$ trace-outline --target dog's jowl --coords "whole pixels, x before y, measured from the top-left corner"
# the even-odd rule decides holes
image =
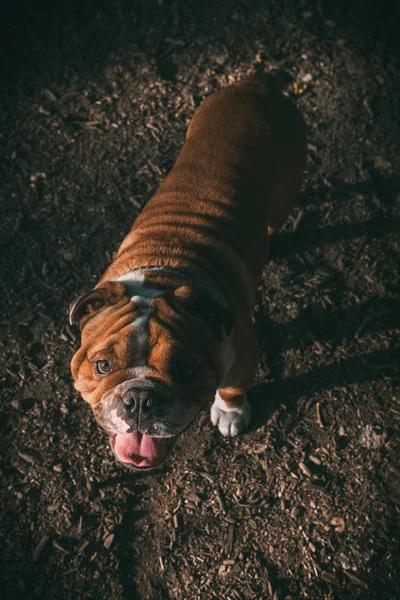
[[[79,324],[82,334],[81,346],[72,359],[72,371],[76,388],[91,406],[98,422],[108,434],[115,456],[127,466],[137,469],[153,468],[163,462],[178,435],[188,426],[200,409],[212,401],[211,419],[223,435],[236,435],[250,423],[251,413],[246,394],[252,385],[259,354],[251,313],[252,302],[268,255],[269,235],[285,222],[296,200],[306,159],[305,126],[296,106],[266,81],[246,80],[213,94],[202,103],[192,119],[185,143],[172,170],[138,217],[114,260],[93,290],[72,304],[69,319]]]

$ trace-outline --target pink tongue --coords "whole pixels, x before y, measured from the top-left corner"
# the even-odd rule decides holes
[[[117,434],[114,443],[114,450],[118,458],[123,462],[132,463],[136,466],[145,467],[155,466],[163,460],[167,454],[168,438],[154,438],[144,435],[139,432],[125,434]]]

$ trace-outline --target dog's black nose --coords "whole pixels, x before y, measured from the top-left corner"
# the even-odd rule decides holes
[[[138,412],[142,413],[146,413],[158,404],[158,400],[155,392],[151,389],[146,389],[130,388],[124,395],[122,399],[126,413],[131,416]]]

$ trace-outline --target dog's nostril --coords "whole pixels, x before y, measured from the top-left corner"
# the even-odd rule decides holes
[[[133,394],[126,394],[123,398],[123,403],[126,407],[130,407],[134,406],[135,402],[135,398]]]

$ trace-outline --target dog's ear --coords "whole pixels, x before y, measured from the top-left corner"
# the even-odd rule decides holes
[[[234,316],[232,312],[224,307],[219,302],[215,300],[209,292],[202,290],[194,290],[189,286],[182,286],[175,290],[174,294],[175,298],[179,299],[187,308],[196,312],[206,321],[211,328],[218,339],[222,340],[222,331],[225,330],[227,336],[230,336],[234,323]]]
[[[90,292],[81,296],[70,305],[69,314],[69,320],[71,325],[79,322],[79,328],[82,330],[88,320],[104,307],[116,304],[126,293],[126,289],[123,283],[110,281],[105,283],[100,287],[94,289]]]

